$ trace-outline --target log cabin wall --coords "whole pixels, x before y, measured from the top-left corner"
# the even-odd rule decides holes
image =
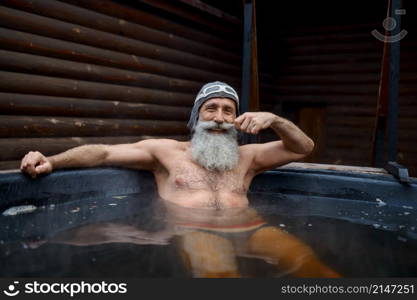
[[[314,162],[341,164],[366,165],[370,164],[373,128],[378,90],[380,68],[383,44],[371,36],[372,24],[353,26],[323,26],[299,28],[285,32],[279,40],[279,47],[284,55],[276,62],[279,66],[273,90],[278,99],[264,103],[268,106],[299,124],[303,122],[301,112],[307,108],[315,108],[324,112],[321,119],[316,120],[318,126],[324,121],[321,131],[314,139],[321,138],[321,152],[315,157]],[[314,128],[303,128],[311,132]],[[306,117],[314,118],[314,114]]]
[[[302,1],[286,6],[283,2],[278,7],[292,17],[278,17],[273,21],[267,17],[271,8],[266,3],[258,1],[258,14],[263,14],[264,18],[257,18],[264,22],[258,25],[259,56],[261,61],[268,61],[269,65],[262,65],[269,73],[274,73],[273,80],[266,89],[273,98],[261,94],[261,109],[273,111],[291,119],[301,127],[311,136],[315,138],[317,149],[307,161],[319,163],[366,166],[371,166],[371,153],[383,49],[383,43],[371,35],[371,31],[375,29],[384,34],[382,23],[386,15],[386,1],[366,7],[366,3],[355,1],[336,2],[324,1],[319,5],[315,2]],[[401,55],[398,132],[399,130],[398,162],[409,168],[411,176],[417,176],[417,34],[417,27],[415,21],[416,3],[404,0],[404,7],[408,12],[403,18],[402,28],[407,30],[408,34],[401,42]],[[297,11],[297,6],[306,8]]]
[[[86,1],[24,0],[3,0],[0,6],[0,169],[17,168],[19,161],[29,150],[38,150],[48,156],[72,147],[88,143],[126,143],[152,137],[167,137],[183,140],[189,136],[185,126],[196,93],[205,81],[222,80],[239,87],[240,79],[240,51],[241,21],[225,15],[219,17],[180,1],[176,3],[159,1],[121,1],[99,0]]]
[[[168,137],[185,140],[188,136],[185,125],[195,93],[204,82],[212,80],[225,80],[240,89],[241,22],[212,7],[229,10],[230,14],[241,18],[243,1],[204,1],[212,5],[209,10],[201,1],[178,0],[174,1],[149,0],[123,1],[99,0],[82,1],[78,0],[5,0],[0,3],[0,152],[0,168],[15,168],[19,159],[29,150],[37,149],[48,155],[85,143],[113,143],[130,142],[151,137]],[[383,44],[369,34],[374,28],[383,33],[382,22],[386,12],[386,2],[367,6],[360,1],[335,2],[322,0],[318,6],[311,1],[276,3],[258,0],[258,45],[261,109],[275,112],[293,120],[316,140],[316,152],[307,160],[312,162],[370,166],[371,150],[382,55]],[[413,17],[412,1],[403,1],[408,13],[403,26],[409,33],[402,42],[400,79],[399,162],[410,168],[410,173],[417,177],[416,140],[417,67],[415,62],[417,46],[416,28]],[[308,24],[310,18],[326,24]],[[266,140],[276,136],[264,135]]]

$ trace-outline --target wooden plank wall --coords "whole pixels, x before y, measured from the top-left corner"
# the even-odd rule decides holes
[[[382,24],[363,24],[363,25],[307,27],[290,30],[281,35],[279,39],[281,53],[279,71],[270,92],[279,98],[263,102],[263,108],[272,110],[287,104],[297,104],[301,107],[320,105],[325,109],[325,145],[324,150],[315,162],[337,164],[370,166],[373,129],[375,118],[383,44],[371,35],[371,30],[380,28]],[[417,59],[417,41],[414,28],[406,28],[410,32],[401,43],[401,63],[399,125],[399,162],[409,168],[412,175],[417,176]]]
[[[183,140],[189,136],[185,126],[195,94],[206,81],[222,80],[239,87],[240,79],[240,24],[222,19],[213,21],[213,17],[203,13],[195,14],[185,11],[171,11],[169,7],[157,7],[158,1],[143,1],[155,11],[167,9],[161,14],[135,8],[127,1],[93,0],[89,1],[21,0],[3,0],[0,6],[0,169],[16,168],[20,159],[30,150],[38,150],[48,155],[87,143],[125,143],[152,137],[168,137]],[[218,35],[213,34],[210,24],[215,24]]]

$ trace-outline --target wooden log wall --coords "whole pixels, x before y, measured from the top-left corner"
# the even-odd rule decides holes
[[[219,18],[190,6],[190,10],[197,10],[198,14],[175,10],[175,5],[161,6],[159,1],[144,1],[152,10],[141,9],[126,1],[96,0],[87,1],[67,0],[3,0],[0,4],[0,169],[16,168],[20,159],[30,150],[37,150],[49,155],[86,143],[126,143],[154,137],[168,137],[180,140],[188,139],[188,132],[185,126],[196,93],[204,82],[215,80],[223,80],[239,88],[241,59],[240,54],[241,22],[232,18]],[[213,34],[212,27],[214,23],[219,34]]]
[[[281,34],[282,54],[280,67],[274,83],[270,88],[272,94],[276,95],[278,99],[263,102],[263,109],[272,109],[290,104],[297,104],[301,107],[320,106],[325,110],[325,147],[317,162],[336,164],[370,166],[373,132],[374,128],[383,44],[371,35],[372,30],[378,28],[376,24],[364,24],[360,25],[301,28]],[[410,32],[401,42],[401,55],[399,113],[399,145],[398,162],[409,168],[411,175],[417,176],[417,41],[414,28],[406,28]]]

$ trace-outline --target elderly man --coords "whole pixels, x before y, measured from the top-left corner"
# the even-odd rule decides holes
[[[254,176],[262,172],[305,157],[314,149],[314,143],[298,127],[288,120],[268,112],[248,112],[237,117],[239,108],[239,99],[237,93],[231,86],[218,81],[205,84],[197,94],[188,125],[192,134],[191,141],[182,142],[168,139],[150,139],[131,144],[111,145],[86,145],[74,148],[57,155],[46,157],[38,152],[30,152],[22,160],[20,169],[33,177],[58,169],[80,167],[118,166],[151,171],[155,176],[159,194],[170,209],[175,220],[174,224],[201,230],[202,224],[215,224],[227,227],[250,223],[250,227],[240,226],[244,232],[246,227],[251,232],[244,250],[251,255],[271,258],[280,262],[283,269],[295,269],[294,276],[332,277],[339,275],[320,263],[309,247],[285,232],[273,227],[265,227],[263,222],[252,210],[248,210],[247,191]],[[182,247],[186,260],[197,276],[208,277],[240,276],[231,257],[224,259],[233,247],[225,238],[215,235],[208,230],[189,232],[182,237]],[[255,134],[268,128],[274,130],[281,140],[260,144],[237,145],[237,131]],[[207,257],[201,258],[202,249],[210,253]],[[182,208],[190,208],[194,213],[184,213]]]

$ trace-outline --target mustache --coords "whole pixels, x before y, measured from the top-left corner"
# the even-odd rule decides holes
[[[200,125],[199,123],[200,128],[205,129],[203,130],[217,129],[226,130],[228,131],[235,127],[234,124],[228,123],[217,123],[214,121],[199,121]]]

